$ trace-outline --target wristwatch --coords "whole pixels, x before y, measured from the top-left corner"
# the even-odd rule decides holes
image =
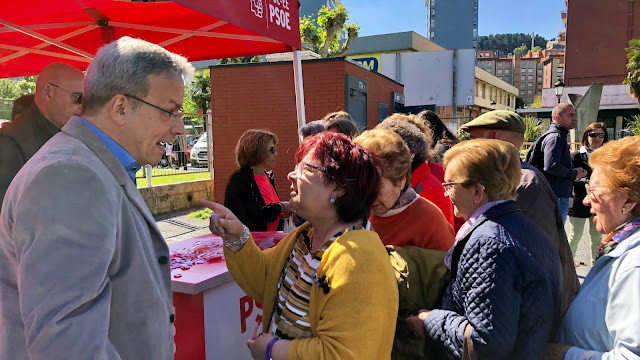
[[[250,236],[250,231],[247,227],[243,225],[243,233],[241,237],[237,240],[232,242],[228,242],[224,241],[224,245],[229,249],[236,246],[244,245],[247,241]]]

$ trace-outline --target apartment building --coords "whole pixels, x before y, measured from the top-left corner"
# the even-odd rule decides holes
[[[425,0],[425,5],[427,8],[427,39],[433,41],[447,49],[477,49],[478,27],[478,0]]]

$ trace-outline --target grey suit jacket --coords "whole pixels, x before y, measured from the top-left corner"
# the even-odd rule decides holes
[[[9,187],[5,199],[5,206],[0,216],[0,360],[42,359],[173,359],[174,316],[170,279],[169,250],[139,192],[118,160],[93,132],[79,119],[75,117],[24,165]]]

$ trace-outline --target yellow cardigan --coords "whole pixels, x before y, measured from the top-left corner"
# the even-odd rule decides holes
[[[288,359],[342,359],[389,359],[393,342],[398,308],[398,287],[389,257],[379,237],[375,232],[366,230],[353,230],[337,238],[324,254],[317,272],[318,277],[325,275],[332,289],[326,294],[317,286],[313,286],[310,297],[309,316],[313,337],[293,340],[289,348]],[[256,245],[251,236],[240,252],[234,254],[225,248],[224,252],[229,272],[240,287],[253,299],[263,304],[263,332],[268,332],[275,305],[277,286],[283,267],[291,252],[296,239],[301,230],[310,227],[308,222],[293,231],[275,247],[262,251]]]

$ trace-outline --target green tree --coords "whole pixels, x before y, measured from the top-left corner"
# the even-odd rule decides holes
[[[522,45],[513,49],[512,53],[515,55],[519,55],[523,56],[527,54],[528,53],[528,49],[526,45]]]
[[[20,91],[21,94],[31,94],[35,93],[37,75],[35,76],[27,76],[20,78],[17,82],[17,86]]]
[[[629,47],[625,49],[627,53],[626,55],[628,59],[627,68],[628,72],[627,76],[622,83],[629,85],[629,91],[631,95],[638,99],[640,98],[640,39],[633,39],[629,41]]]
[[[513,49],[522,45],[523,44],[531,44],[531,38],[530,34],[518,33],[509,33],[505,34],[498,34],[478,37],[478,50],[492,50],[496,52],[498,56],[507,56]],[[547,39],[535,34],[534,38],[535,44],[546,44]]]
[[[247,56],[247,57],[225,58],[221,59],[219,63],[220,64],[224,65],[225,64],[229,64],[250,63],[256,63],[263,62],[263,59],[259,56]]]
[[[638,115],[634,115],[629,119],[628,120],[628,126],[623,131],[628,132],[635,136],[640,136],[640,116]]]
[[[525,116],[523,119],[525,125],[524,142],[532,142],[539,137],[542,132],[542,125],[538,124],[538,120],[533,118],[532,116]]]
[[[4,99],[11,100],[18,98],[20,95],[20,91],[17,86],[16,82],[10,79],[0,79],[0,99]]]
[[[196,104],[197,108],[204,114],[210,109],[211,99],[210,74],[209,69],[201,71],[195,74],[193,79],[189,85],[187,93],[189,98],[192,102]]]
[[[350,17],[345,6],[338,2],[338,5],[333,9],[323,6],[318,13],[317,18],[306,17],[300,18],[300,34],[302,42],[323,58],[343,56],[348,52],[351,42],[357,38],[360,27],[354,24],[346,24]],[[341,31],[346,32],[347,36],[346,40],[340,42],[339,35]]]
[[[516,109],[521,108],[523,108],[525,103],[523,99],[519,97],[516,97],[515,102],[515,107]]]
[[[541,95],[537,95],[533,97],[535,98],[530,106],[532,108],[541,108],[542,106],[542,97]]]
[[[535,52],[543,50],[540,46],[534,46],[531,50],[531,52]]]

